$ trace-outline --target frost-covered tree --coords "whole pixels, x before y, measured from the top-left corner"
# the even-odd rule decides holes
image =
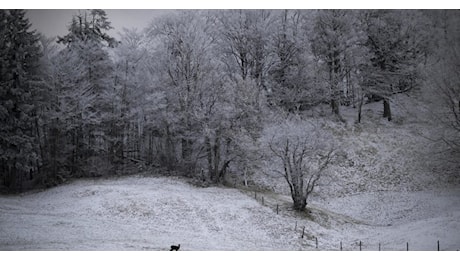
[[[64,163],[64,159],[63,154],[65,154],[66,147],[62,133],[63,127],[57,119],[60,113],[59,109],[57,87],[57,67],[54,59],[58,51],[58,47],[55,42],[55,38],[48,38],[42,35],[40,37],[41,54],[40,63],[40,74],[43,79],[43,83],[39,91],[35,96],[40,98],[37,103],[37,118],[36,123],[37,137],[37,141],[39,148],[41,161],[40,162],[40,168],[42,168],[43,178],[43,184],[48,185],[55,182],[61,167]]]
[[[33,173],[37,171],[39,155],[36,134],[37,97],[33,95],[39,93],[41,79],[39,78],[38,69],[40,56],[39,37],[36,32],[29,29],[31,25],[25,15],[25,10],[0,10],[0,65],[0,175],[4,185],[12,189],[21,189],[24,182],[33,178]]]
[[[106,48],[114,46],[116,42],[114,38],[108,36],[106,32],[112,28],[103,10],[91,10],[78,13],[72,19],[68,34],[62,37],[58,37],[58,42],[66,46],[59,54],[58,61],[59,95],[61,110],[70,112],[62,115],[64,122],[68,127],[67,132],[73,148],[71,160],[71,172],[76,174],[77,170],[82,173],[82,167],[88,167],[83,174],[90,174],[102,173],[91,167],[91,165],[109,161],[114,159],[115,147],[114,149],[117,133],[112,132],[115,119],[113,115],[114,104],[113,71],[113,65]],[[97,162],[102,158],[101,153],[109,157]]]
[[[134,29],[124,29],[120,36],[120,43],[114,52],[115,72],[116,103],[115,114],[117,118],[116,123],[114,126],[120,130],[121,140],[118,144],[118,157],[126,159],[127,158],[135,162],[144,162],[148,164],[159,162],[158,154],[164,152],[161,142],[157,140],[162,138],[160,133],[162,129],[161,122],[163,117],[162,110],[164,108],[165,96],[160,84],[151,84],[157,80],[157,71],[152,64],[156,61],[150,41],[143,33]]]
[[[171,158],[164,158],[171,168],[177,159],[181,165],[193,165],[196,157],[195,148],[196,138],[195,134],[200,127],[196,120],[195,112],[202,104],[206,79],[212,70],[208,67],[210,60],[208,59],[209,49],[213,41],[206,33],[206,27],[201,18],[189,11],[183,11],[178,14],[169,15],[158,20],[149,29],[149,34],[153,41],[157,42],[154,67],[156,71],[158,84],[165,93],[166,109],[162,122],[166,136],[165,145],[169,154],[164,155]],[[180,157],[176,159],[175,148],[180,149]],[[177,138],[180,142],[176,143]]]
[[[440,122],[444,127],[444,131],[440,131],[432,138],[443,143],[447,146],[447,150],[453,152],[453,156],[458,158],[460,151],[460,36],[460,18],[458,10],[430,10],[430,16],[433,23],[434,30],[431,30],[432,35],[436,37],[436,49],[433,54],[435,62],[428,70],[429,82],[432,84],[434,96],[430,98],[439,98],[435,102],[431,102],[430,108],[433,110],[436,122]]]
[[[58,42],[68,45],[79,44],[77,43],[81,41],[88,42],[96,42],[101,44],[105,44],[106,46],[113,47],[117,45],[117,41],[112,37],[107,34],[107,31],[113,29],[105,11],[98,9],[94,9],[92,10],[80,12],[72,17],[71,23],[68,29],[69,33],[66,35],[58,38]]]
[[[228,67],[226,54],[221,53],[223,44],[216,36],[216,30],[214,26],[215,12],[198,12],[182,11],[177,14],[170,15],[155,21],[149,29],[149,34],[154,47],[152,69],[155,73],[155,83],[163,91],[165,106],[161,110],[158,122],[161,127],[160,132],[163,137],[163,149],[166,166],[173,167],[190,175],[199,176],[207,182],[222,183],[232,163],[238,168],[240,163],[247,163],[244,159],[244,145],[240,145],[239,141],[251,135],[261,119],[253,116],[260,108],[260,104],[264,102],[261,98],[260,78],[253,75],[254,67],[248,68],[247,74],[243,74],[240,66]]]
[[[263,115],[267,100],[267,95],[271,87],[270,70],[275,61],[271,44],[272,31],[274,27],[275,16],[273,11],[267,10],[228,10],[210,13],[210,21],[215,21],[216,25],[211,32],[216,38],[215,56],[222,62],[218,72],[223,80],[226,99],[226,111],[223,115],[225,119],[221,124],[222,129],[221,133],[224,138],[220,138],[221,147],[225,147],[226,158],[224,165],[229,166],[232,161],[231,168],[236,172],[243,172],[245,176],[257,167],[257,159],[260,155],[257,151],[256,141],[263,125],[264,120]]]
[[[392,118],[390,104],[390,98],[392,94],[406,92],[414,88],[419,77],[417,67],[422,61],[427,49],[427,39],[429,35],[424,33],[427,29],[417,10],[373,10],[371,11],[365,11],[364,17],[365,28],[367,39],[365,46],[369,49],[370,60],[367,66],[363,67],[364,80],[363,84],[366,92],[383,100],[383,116],[390,121]]]
[[[282,176],[288,185],[293,203],[294,210],[302,211],[306,208],[308,199],[318,184],[321,177],[333,159],[335,150],[333,139],[321,132],[314,124],[308,125],[290,120],[286,120],[283,125],[277,126],[276,125],[266,130],[267,136],[272,135],[271,140],[267,141],[269,148],[279,162],[277,169],[275,172]]]
[[[212,13],[213,19],[217,25],[213,31],[219,36],[216,40],[219,42],[219,48],[222,60],[226,65],[226,70],[229,75],[244,80],[249,79],[254,80],[260,91],[268,89],[266,83],[270,67],[273,62],[273,56],[269,47],[270,36],[274,19],[272,10],[225,10]]]
[[[271,37],[271,44],[275,59],[270,70],[270,78],[271,80],[269,98],[269,102],[277,104],[291,112],[306,109],[321,102],[324,98],[315,81],[315,72],[313,56],[311,52],[310,46],[306,44],[309,40],[309,32],[306,24],[311,20],[313,12],[309,11],[291,10],[284,10],[276,13],[276,19],[274,23],[274,31]]]
[[[317,14],[314,24],[313,35],[311,39],[311,44],[312,50],[318,60],[318,64],[323,64],[327,76],[324,80],[328,83],[328,95],[332,111],[335,115],[341,118],[340,109],[342,93],[341,84],[346,74],[346,63],[349,52],[354,45],[352,30],[352,24],[353,14],[351,10],[320,10]]]

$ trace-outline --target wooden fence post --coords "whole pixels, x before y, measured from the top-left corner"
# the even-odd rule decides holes
[[[406,242],[406,250],[409,251],[409,244],[410,243]]]
[[[297,220],[295,223],[295,232],[297,229]]]
[[[279,213],[279,205],[277,203],[276,210],[278,216]]]
[[[359,241],[359,250],[362,251],[362,243],[363,242]]]
[[[264,205],[264,197],[262,195],[262,205]]]
[[[379,243],[379,251],[381,251],[381,243]]]
[[[438,239],[437,244],[437,251],[440,251],[440,243]]]
[[[304,237],[305,226],[304,226],[302,231],[302,235],[301,238],[305,238]]]
[[[315,237],[316,247],[317,250],[318,248],[318,239],[319,238]]]
[[[340,241],[340,251],[342,251],[342,241]]]

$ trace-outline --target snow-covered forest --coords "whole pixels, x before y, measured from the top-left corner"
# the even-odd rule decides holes
[[[63,202],[72,203],[68,197],[78,198],[116,192],[114,196],[78,204],[89,215],[115,214],[121,218],[153,218],[162,214],[149,208],[160,203],[170,217],[175,210],[167,202],[168,192],[174,193],[172,204],[189,211],[195,210],[199,220],[213,226],[191,229],[189,250],[289,250],[308,249],[309,242],[295,240],[280,224],[308,218],[311,237],[325,236],[330,239],[325,249],[330,250],[347,235],[365,232],[354,227],[341,234],[332,226],[351,222],[357,226],[366,217],[366,226],[375,223],[381,229],[390,222],[405,224],[398,234],[427,224],[442,225],[448,220],[450,229],[421,231],[419,235],[435,234],[449,240],[447,250],[460,249],[460,236],[448,233],[459,229],[460,162],[460,10],[175,10],[153,19],[146,28],[124,28],[114,38],[110,18],[104,10],[80,10],[68,18],[68,33],[51,39],[32,29],[25,10],[0,10],[0,194],[0,222],[0,249],[53,249],[53,245],[21,247],[21,235],[8,227],[12,211],[27,215],[24,205],[41,204],[40,210],[69,214],[55,199],[59,194]],[[229,232],[214,239],[233,240],[227,247],[217,243],[202,247],[195,232]],[[257,193],[263,194],[275,204],[293,210],[284,220],[261,205]],[[144,240],[139,247],[114,243],[101,248],[162,250],[159,241],[149,246]],[[57,249],[96,249],[88,244],[75,244],[71,238]],[[378,237],[386,241],[396,240],[397,227],[379,233]],[[259,245],[237,240],[252,232],[263,240]],[[240,215],[244,217],[261,215],[262,223],[234,221]],[[102,186],[78,187],[71,184],[92,180]],[[163,192],[154,193],[158,201],[146,196],[151,193],[145,182]],[[239,230],[228,230],[235,225],[253,227],[245,235]],[[104,188],[104,180],[123,189]],[[193,224],[176,216],[178,225]],[[436,219],[432,210],[448,212]],[[253,201],[243,199],[233,189],[249,196]],[[421,250],[428,250],[423,242],[415,242]],[[420,225],[409,226],[408,220],[418,220]],[[272,243],[275,232],[282,243]],[[176,243],[163,236],[161,243]],[[269,234],[261,234],[259,229],[271,229]],[[141,194],[129,185],[140,185]],[[207,195],[214,199],[199,204]],[[427,203],[434,207],[419,207],[419,203]],[[427,200],[417,200],[415,194],[423,196]],[[132,175],[147,178],[141,182]],[[56,203],[50,206],[40,199]],[[169,227],[174,225],[159,217]],[[120,205],[109,204],[120,199]],[[72,194],[63,194],[67,187]]]

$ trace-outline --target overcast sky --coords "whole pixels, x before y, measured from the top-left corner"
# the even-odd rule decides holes
[[[73,15],[78,13],[78,10],[74,9],[35,9],[33,10],[27,10],[27,16],[32,24],[32,29],[35,29],[48,37],[62,36],[68,33],[67,28],[71,21]],[[118,32],[121,32],[123,27],[128,28],[138,28],[139,31],[143,29],[156,17],[158,17],[170,10],[148,9],[107,9],[106,12],[109,20],[113,28],[109,33],[111,36],[118,37]]]
[[[227,1],[205,0],[178,0],[156,1],[134,0],[123,1],[103,0],[80,0],[75,2],[48,0],[23,0],[19,1],[2,1],[0,7],[5,9],[14,8],[33,9],[28,11],[28,16],[33,28],[49,37],[66,35],[67,31],[67,27],[73,16],[78,10],[73,8],[78,8],[82,6],[90,8],[112,8],[110,9],[105,9],[114,28],[109,34],[116,37],[123,27],[143,29],[156,17],[173,9],[204,9],[280,9],[306,9],[328,8],[340,9],[347,8],[355,9],[368,8],[372,9],[379,8],[401,9],[402,8],[414,9],[426,8],[430,9],[435,8],[454,8],[459,6],[458,1],[444,0],[431,1],[425,0],[412,0],[408,1],[394,0],[377,1],[355,0],[325,0],[317,1],[295,0],[235,0]],[[452,6],[455,1],[457,6]],[[64,9],[52,9],[54,8],[66,8]],[[37,9],[39,8],[50,8],[48,9]],[[134,8],[144,8],[142,9],[132,9]]]

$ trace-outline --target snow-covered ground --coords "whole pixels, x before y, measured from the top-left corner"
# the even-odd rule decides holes
[[[377,250],[380,242],[382,250],[406,250],[406,243],[409,243],[409,250],[437,250],[437,241],[440,240],[440,250],[460,250],[460,189],[445,190],[418,191],[412,192],[370,192],[330,199],[320,206],[332,212],[339,212],[354,219],[363,224],[356,227],[359,232],[351,233],[356,242],[359,240],[363,241],[363,250]],[[348,236],[348,240],[353,238]]]
[[[297,249],[296,235],[288,230],[289,226],[286,219],[275,215],[270,209],[261,206],[255,201],[236,190],[224,188],[196,188],[178,179],[159,178],[128,177],[116,180],[86,180],[78,181],[42,192],[21,196],[0,197],[0,249],[7,250],[168,250],[170,245],[181,243],[181,250],[288,250]]]
[[[339,241],[343,241],[343,250],[358,250],[358,240],[363,241],[363,250],[378,250],[378,242],[384,250],[405,250],[407,241],[411,250],[436,250],[436,241],[440,240],[442,250],[460,250],[460,189],[430,191],[365,193],[314,201],[310,218],[304,218],[287,209],[289,198],[279,195],[273,195],[271,200],[282,205],[278,216],[272,206],[264,206],[248,192],[222,187],[201,188],[195,187],[178,178],[132,176],[114,179],[80,180],[41,192],[0,197],[0,250],[168,250],[170,245],[180,243],[182,250],[316,250],[314,237],[318,237],[319,250],[339,250]],[[303,226],[305,226],[305,238],[300,238]]]

